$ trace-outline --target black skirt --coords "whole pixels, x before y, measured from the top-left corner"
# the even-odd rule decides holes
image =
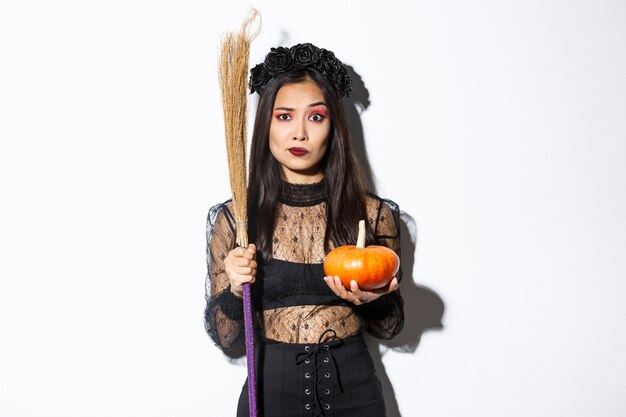
[[[385,417],[385,408],[381,385],[375,372],[374,366],[362,334],[344,339],[335,339],[317,344],[291,344],[266,341],[256,346],[257,384],[257,405],[259,417],[345,417],[349,416],[370,417]],[[249,417],[247,380],[242,389],[237,410],[237,417]]]

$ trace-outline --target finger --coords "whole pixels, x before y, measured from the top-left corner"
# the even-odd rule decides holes
[[[235,283],[235,285],[240,286],[246,283],[254,283],[255,281],[255,276],[251,275],[240,274],[236,274],[230,279],[231,283]]]
[[[387,294],[397,290],[399,287],[399,285],[396,277],[394,277],[386,286],[374,291],[374,293],[381,295]]]
[[[247,248],[247,252],[252,253],[250,254],[254,255],[256,251],[256,247],[255,244],[249,244]]]
[[[239,297],[243,297],[243,286],[246,284],[253,284],[255,281],[255,276],[249,277],[239,277],[231,279],[230,286],[230,291]]]
[[[352,293],[356,298],[361,299],[362,299],[363,293],[359,287],[357,282],[355,281],[357,280],[351,280],[350,283],[350,288]]]
[[[251,275],[254,273],[251,271],[256,271],[258,265],[255,259],[250,259],[242,258],[238,258],[230,263],[230,268],[242,274],[247,275]]]
[[[234,249],[228,254],[232,254],[234,258],[241,258],[252,259],[254,256],[254,252],[250,252],[250,247],[246,248],[242,247],[238,247]]]
[[[236,257],[232,259],[231,263],[233,266],[240,267],[246,267],[251,265],[253,261],[252,259],[245,257]]]
[[[243,267],[237,267],[233,269],[234,273],[240,276],[251,276],[256,274],[252,273],[255,271],[254,268],[247,266]]]
[[[325,276],[324,279],[324,280],[330,289],[338,296],[340,296],[340,295],[337,288],[336,287],[333,277],[329,276]]]
[[[374,291],[369,291],[361,290],[356,281],[352,279],[351,284],[351,290],[353,295],[362,303],[366,303],[374,300],[379,297],[378,293]]]
[[[343,284],[341,280],[338,276],[333,276],[332,279],[336,288],[337,288],[337,291],[343,296],[347,295],[348,292]]]
[[[241,256],[246,258],[249,259],[253,259],[255,255],[255,251],[256,251],[253,245],[251,246],[249,246],[246,248],[241,247]]]
[[[342,296],[335,282],[334,277],[330,276],[325,276],[324,279],[329,288],[333,291],[334,294],[340,297],[342,297]]]
[[[379,294],[376,291],[378,290],[371,291],[363,290],[359,287],[357,282],[353,280],[351,283],[351,290],[354,296],[362,302],[362,303],[366,303],[371,301],[374,299],[378,298]]]
[[[335,285],[337,288],[338,295],[342,298],[355,304],[361,304],[360,300],[356,297],[349,291],[345,287],[338,276],[335,276],[334,279]]]
[[[342,283],[339,277],[335,276],[327,276],[323,278],[327,284],[336,295],[341,298],[354,304],[362,304],[362,302],[356,298],[353,294],[346,289]]]

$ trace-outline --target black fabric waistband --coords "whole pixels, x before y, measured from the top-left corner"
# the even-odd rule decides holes
[[[293,349],[294,351],[298,351],[302,350],[306,346],[313,346],[319,343],[314,342],[308,343],[291,343],[279,341],[263,337],[262,339],[257,342],[262,344],[266,346],[272,346],[272,348],[277,347],[275,348]],[[354,335],[345,338],[341,338],[343,344],[351,344],[360,342],[364,342],[364,338],[363,333],[360,332]]]

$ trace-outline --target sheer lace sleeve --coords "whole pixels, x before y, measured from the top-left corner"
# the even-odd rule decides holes
[[[233,294],[230,290],[230,284],[224,269],[224,260],[230,251],[236,246],[235,237],[234,219],[227,203],[212,206],[207,219],[207,273],[205,285],[205,297],[207,302],[205,312],[205,329],[217,346],[226,352],[238,349],[244,344],[245,338],[243,326],[243,302],[241,298]]]
[[[400,332],[404,323],[403,299],[398,289],[392,293],[384,295],[369,303],[354,307],[355,312],[364,320],[366,328],[373,336],[383,339],[390,339]],[[368,217],[373,227],[375,238],[375,244],[386,246],[393,250],[400,256],[400,229],[399,208],[393,201],[381,199],[372,195],[368,203]],[[399,282],[402,277],[401,269],[396,276]]]

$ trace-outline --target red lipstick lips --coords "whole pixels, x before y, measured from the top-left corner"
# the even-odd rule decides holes
[[[288,149],[288,151],[293,155],[297,157],[300,157],[305,155],[309,152],[306,149],[297,147],[293,147]]]

